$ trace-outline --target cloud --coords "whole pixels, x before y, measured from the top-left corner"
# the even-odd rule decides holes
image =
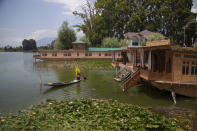
[[[38,30],[37,30],[33,32],[29,35],[26,36],[26,39],[32,39],[39,40],[46,37],[56,37],[57,35],[57,30],[47,29],[40,29]]]
[[[7,45],[16,46],[20,46],[23,40],[26,39],[35,39],[37,41],[43,38],[47,38],[51,37],[53,38],[57,37],[57,30],[49,29],[39,29],[25,36],[19,37],[0,37],[0,47],[6,46]]]
[[[195,0],[193,0],[193,6],[191,10],[191,12],[196,13],[197,13],[197,1]]]
[[[78,31],[77,33],[76,31],[76,35],[78,40],[84,36],[85,35],[82,31]]]
[[[61,13],[64,15],[71,15],[73,11],[74,11],[78,10],[80,6],[84,4],[86,1],[87,0],[44,0],[42,1],[53,3],[62,4],[64,7],[64,11]]]
[[[191,12],[196,13],[197,13],[197,8],[193,8],[192,7]]]
[[[8,45],[16,47],[14,46],[20,46],[23,39],[21,38],[23,37],[0,37],[0,47],[3,47],[7,45]]]
[[[11,32],[16,30],[9,28],[0,28],[0,31],[4,32],[2,31],[7,32]]]

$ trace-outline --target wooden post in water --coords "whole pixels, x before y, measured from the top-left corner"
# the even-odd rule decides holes
[[[171,86],[171,93],[173,100],[174,104],[176,104],[176,99],[175,88],[174,90],[172,83]]]
[[[172,99],[173,97],[174,104],[176,104],[176,95],[174,91],[171,91]]]
[[[197,131],[197,89],[196,91],[195,104],[195,112],[193,122],[193,131]]]

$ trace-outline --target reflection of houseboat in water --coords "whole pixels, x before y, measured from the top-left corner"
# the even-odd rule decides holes
[[[169,40],[158,40],[160,41],[147,42],[145,46],[140,46],[137,44],[139,46],[131,46],[126,49],[122,51],[123,59],[123,63],[130,67],[132,72],[135,73],[125,80],[124,81],[124,92],[130,88],[136,84],[140,79],[140,78],[145,81],[160,89],[164,89],[172,92],[172,94],[176,93],[182,95],[191,97],[195,97],[197,92],[197,48],[172,46]]]

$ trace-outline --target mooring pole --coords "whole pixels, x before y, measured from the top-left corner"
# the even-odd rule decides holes
[[[171,87],[170,91],[171,89],[171,93],[173,100],[174,104],[176,104],[176,99],[175,88],[174,90],[173,86],[171,82]]]
[[[171,91],[172,99],[173,97],[174,104],[176,104],[176,95],[174,91]]]
[[[193,119],[193,131],[197,131],[197,89],[196,91],[195,95],[196,93],[195,102],[195,113]]]

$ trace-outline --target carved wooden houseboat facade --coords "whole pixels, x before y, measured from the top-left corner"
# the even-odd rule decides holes
[[[130,65],[132,67],[132,71],[134,72],[138,71],[138,76],[145,81],[149,82],[150,83],[154,86],[160,89],[164,89],[179,94],[186,96],[195,97],[197,92],[197,48],[187,47],[182,47],[174,46],[170,45],[170,41],[166,40],[162,40],[162,41],[151,42],[147,43],[147,46],[132,48],[127,48],[129,49],[123,51],[123,60],[124,64]],[[126,90],[134,85],[128,83],[132,83],[132,80],[128,81],[124,84],[129,86],[124,86],[124,90]]]

